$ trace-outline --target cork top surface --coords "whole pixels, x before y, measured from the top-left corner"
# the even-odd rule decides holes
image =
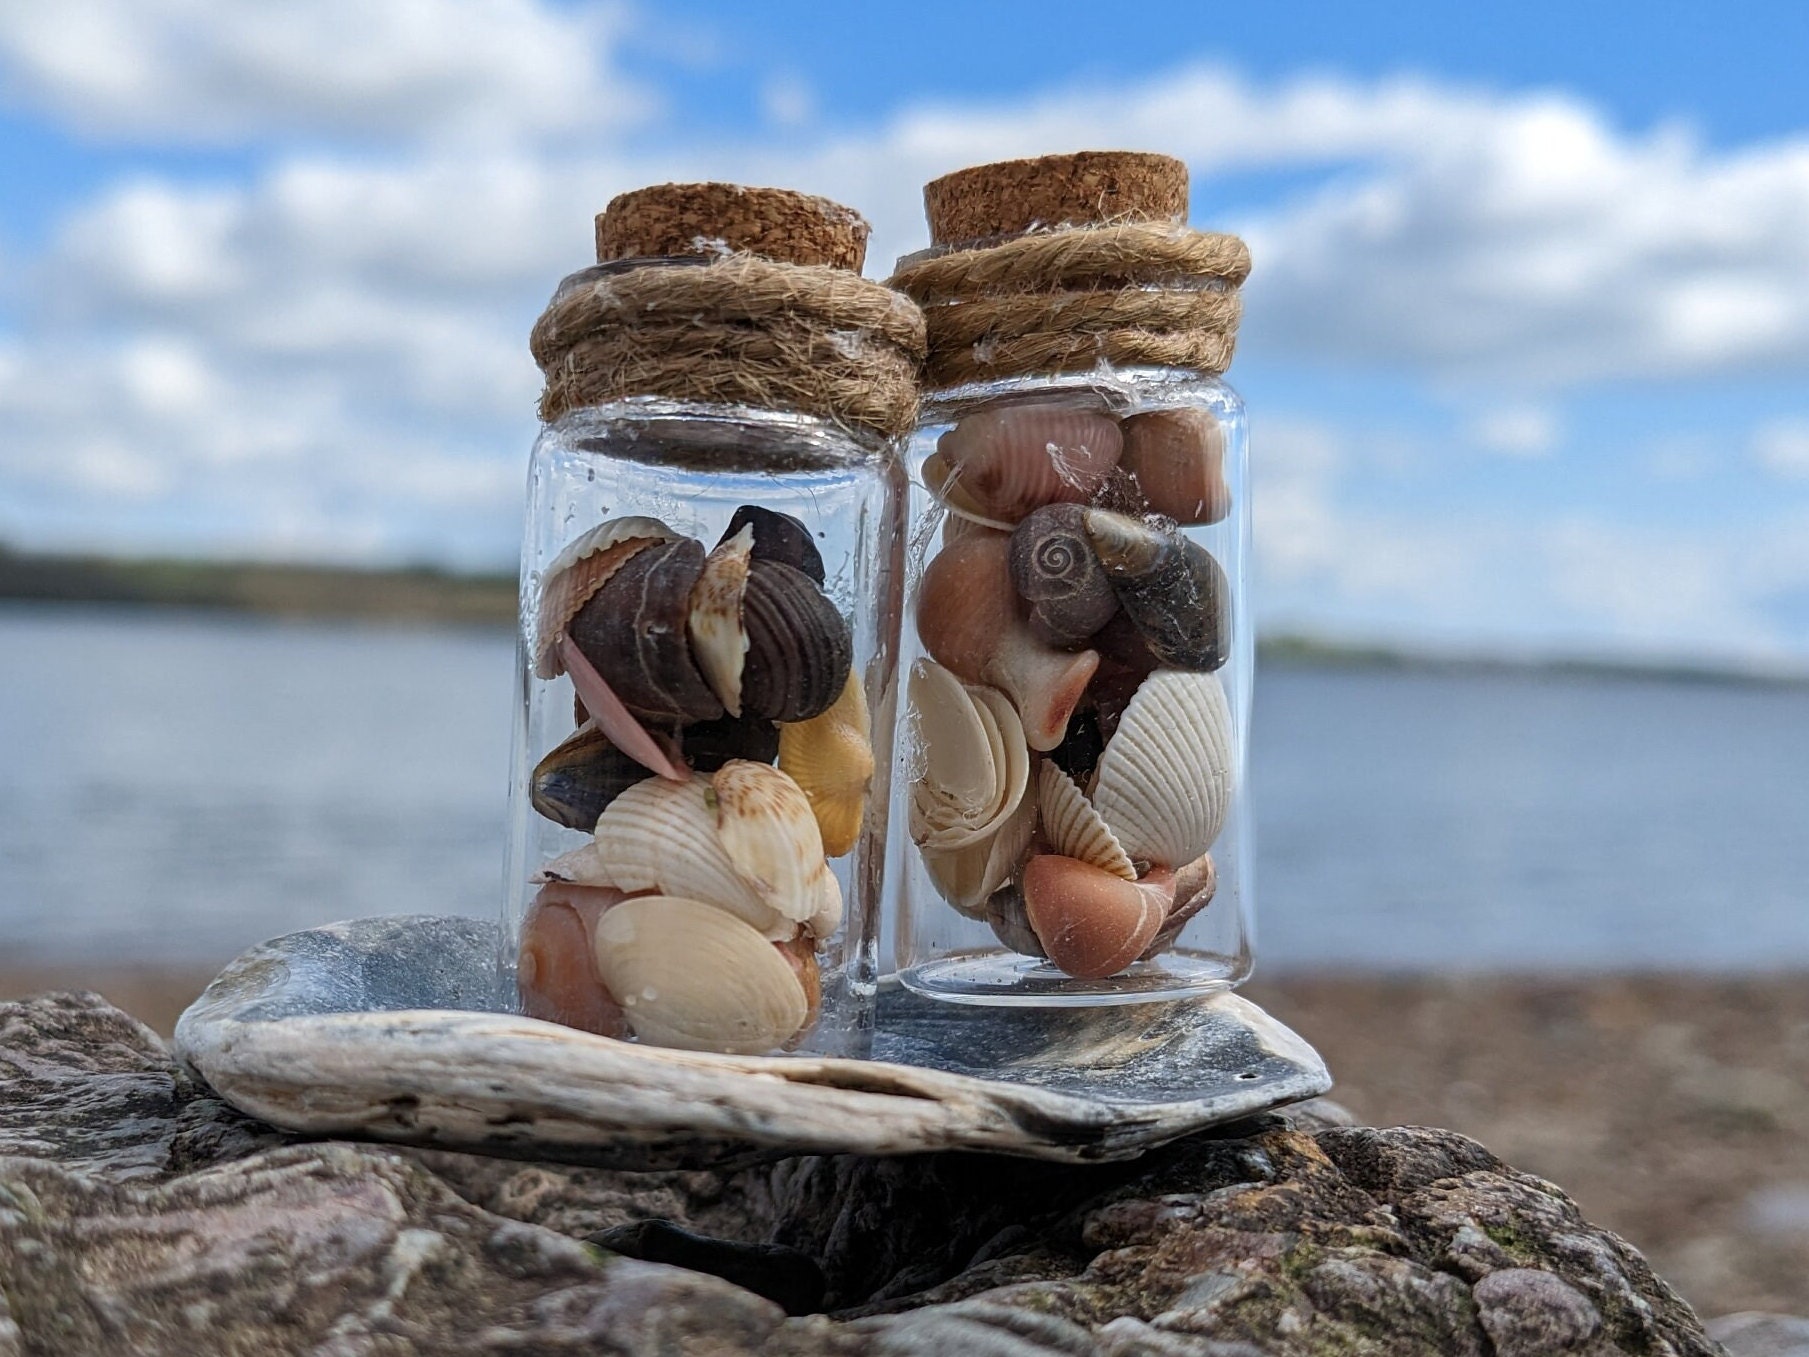
[[[783,263],[830,266],[859,272],[863,265],[870,226],[858,213],[831,200],[790,190],[719,183],[665,184],[630,191],[615,197],[595,220],[598,262],[641,257],[703,256],[744,251]]]
[[[1085,225],[1116,221],[1186,220],[1188,204],[1188,173],[1184,162],[1161,154],[1127,151],[1093,151],[991,163],[963,169],[929,182],[923,192],[933,245],[945,246],[1022,233],[1036,226]]]

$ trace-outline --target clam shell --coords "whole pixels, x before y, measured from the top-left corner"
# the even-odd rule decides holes
[[[747,527],[753,530],[753,559],[775,561],[797,568],[819,586],[825,583],[825,569],[820,553],[807,526],[795,517],[756,505],[743,505],[737,508],[723,537],[724,542]]]
[[[635,1036],[645,1043],[682,1049],[753,1055],[781,1048],[801,1032],[809,1016],[809,999],[791,961],[746,923],[708,904],[687,898],[645,896],[626,900],[604,913],[596,924],[594,948],[598,972],[608,990],[615,995]]]
[[[864,689],[858,675],[850,671],[842,692],[830,709],[807,721],[783,725],[779,731],[778,766],[802,788],[814,811],[827,857],[839,857],[851,851],[859,837],[875,763],[870,737],[870,717]]]
[[[743,604],[743,620],[749,642],[740,692],[744,711],[783,723],[805,721],[824,712],[842,692],[853,660],[851,628],[822,590],[803,572],[783,562],[755,559],[750,564]]]
[[[537,813],[564,826],[591,832],[604,807],[623,791],[646,777],[647,768],[615,747],[602,732],[587,724],[544,756],[534,768],[529,783],[529,800]]]
[[[535,671],[540,678],[553,679],[565,671],[556,649],[556,640],[579,610],[622,564],[644,547],[677,538],[676,532],[655,518],[631,516],[608,520],[568,544],[547,567],[542,577],[540,599],[536,614]]]
[[[1126,881],[1092,865],[1058,855],[1045,854],[1033,856],[1026,864],[1021,882],[1026,917],[1051,962],[1067,974],[1080,979],[1104,979],[1119,973],[1138,959],[1166,919],[1173,894],[1173,873],[1154,873],[1143,882]]]
[[[597,973],[593,947],[594,928],[600,914],[625,898],[619,890],[552,884],[542,887],[523,923],[516,968],[518,994],[524,1015],[619,1039],[628,1033],[623,1013]]]
[[[1123,447],[1118,425],[1101,414],[1049,405],[1015,405],[983,410],[965,417],[938,440],[937,451],[949,467],[949,478],[984,515],[1014,523],[1036,508],[1055,502],[1086,502],[1117,463]]]
[[[1041,809],[1042,837],[1057,854],[1082,861],[1129,881],[1137,880],[1136,870],[1113,832],[1067,774],[1052,762],[1044,761],[1039,768],[1038,798]]]
[[[1100,759],[1092,803],[1132,859],[1167,867],[1188,863],[1203,854],[1218,836],[1232,797],[1235,760],[1231,712],[1217,675],[1166,669],[1153,672],[1136,691]]]
[[[1017,594],[1029,604],[1030,629],[1039,639],[1058,647],[1079,647],[1109,622],[1120,607],[1111,581],[1097,557],[1085,529],[1086,510],[1080,505],[1061,504],[1042,507],[1025,518],[1012,534],[1009,551],[1009,570]]]
[[[921,659],[913,667],[912,696],[924,758],[924,770],[912,790],[912,837],[919,845],[940,851],[964,848],[989,836],[1019,805],[1029,781],[1029,753],[1020,720],[1004,695],[988,687],[958,684],[932,661]]]
[[[719,544],[709,555],[690,594],[687,633],[694,662],[729,715],[740,716],[742,676],[749,642],[742,621],[742,603],[753,544],[753,528],[749,526]]]
[[[1184,525],[1209,524],[1223,519],[1230,510],[1230,494],[1223,472],[1224,431],[1215,414],[1202,408],[1149,411],[1122,422],[1123,449],[1119,467],[1135,480],[1149,509]]]
[[[636,553],[578,610],[566,632],[622,702],[635,716],[656,721],[706,721],[724,715],[724,707],[704,679],[693,657],[687,635],[691,593],[703,571],[705,558],[701,543],[685,538],[652,545]],[[585,704],[596,714],[588,695]]]
[[[1179,532],[1155,527],[1137,518],[1103,509],[1085,510],[1085,530],[1111,582],[1124,613],[1144,639],[1152,655],[1161,665],[1205,671],[1216,670],[1226,662],[1231,634],[1230,589],[1223,571],[1208,551]]]
[[[1034,795],[1025,795],[1014,812],[989,836],[962,848],[950,850],[919,849],[926,872],[940,895],[954,908],[971,917],[981,917],[987,902],[1015,875],[1036,831],[1038,809]]]
[[[945,540],[951,540],[963,530],[955,525],[965,525],[1009,532],[1013,530],[1013,523],[990,516],[966,491],[945,457],[940,453],[931,453],[921,467],[921,478],[930,495],[949,510],[949,520],[945,528]]]
[[[1186,924],[1207,907],[1215,896],[1217,885],[1216,866],[1209,852],[1183,867],[1176,874],[1176,885],[1174,902],[1162,926],[1140,959],[1151,959],[1172,947]]]
[[[732,759],[711,776],[709,801],[713,804],[720,846],[741,876],[771,908],[787,919],[801,922],[813,916],[819,907],[818,877],[826,870],[821,836],[808,798],[789,776],[770,765]]]
[[[694,778],[682,783],[650,778],[623,792],[604,811],[596,827],[596,850],[606,879],[588,884],[608,884],[629,892],[655,891],[700,901],[738,917],[768,939],[781,940],[796,932],[796,921],[771,904],[743,874],[724,846],[718,830],[715,796],[710,779]]]

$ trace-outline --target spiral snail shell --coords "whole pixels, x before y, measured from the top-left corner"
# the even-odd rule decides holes
[[[1082,646],[1111,619],[1120,607],[1111,582],[1086,533],[1086,508],[1072,504],[1053,504],[1038,509],[1025,518],[1012,534],[1008,561],[1012,580],[1019,595],[1030,605],[1029,620],[1031,631],[1048,644],[1065,648]]]

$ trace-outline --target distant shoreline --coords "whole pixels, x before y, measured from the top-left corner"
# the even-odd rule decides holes
[[[0,546],[0,604],[107,605],[154,609],[192,609],[289,619],[402,622],[447,625],[513,627],[518,612],[518,585],[514,574],[462,574],[430,566],[384,569],[162,558],[127,559],[96,556],[20,553]],[[1733,664],[1644,657],[1516,655],[1444,651],[1383,643],[1354,642],[1300,634],[1265,635],[1258,643],[1258,661],[1272,667],[1577,677],[1764,686],[1809,686],[1809,667],[1796,671],[1744,668]]]

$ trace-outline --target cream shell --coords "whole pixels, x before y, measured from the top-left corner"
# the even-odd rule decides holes
[[[1039,768],[1038,796],[1041,809],[1043,838],[1056,854],[1081,861],[1127,881],[1137,880],[1135,867],[1114,833],[1065,771],[1051,761],[1043,761]]]
[[[1158,669],[1138,687],[1100,759],[1092,803],[1131,859],[1167,868],[1189,863],[1211,848],[1221,829],[1234,792],[1235,764],[1231,710],[1217,674]]]
[[[539,603],[536,612],[535,673],[543,679],[556,678],[565,670],[555,646],[566,625],[619,567],[640,550],[658,542],[675,540],[679,535],[665,523],[651,517],[627,516],[605,521],[572,541],[555,557],[542,574]]]
[[[710,777],[709,801],[715,812],[718,840],[734,868],[767,904],[785,918],[801,923],[816,913],[819,902],[818,878],[826,869],[821,837],[808,798],[789,776],[770,765],[744,760],[729,760]]]
[[[753,544],[753,528],[751,523],[711,551],[691,592],[687,627],[692,659],[729,715],[740,717],[742,678],[749,642],[742,618],[742,601],[747,581]]]

